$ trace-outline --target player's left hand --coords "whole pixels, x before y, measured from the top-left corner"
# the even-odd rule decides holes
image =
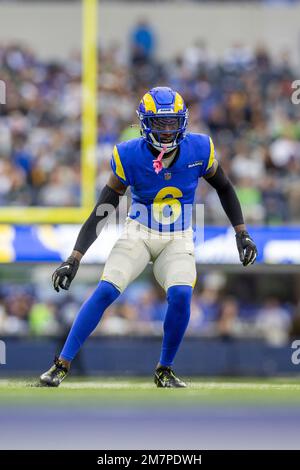
[[[247,231],[241,231],[237,233],[236,234],[236,241],[239,254],[240,260],[244,267],[253,264],[257,256],[257,250],[256,246],[254,242]]]

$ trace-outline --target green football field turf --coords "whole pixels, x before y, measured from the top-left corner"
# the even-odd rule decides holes
[[[58,388],[40,388],[34,386],[34,379],[0,379],[0,403],[13,403],[34,404],[46,402],[58,405],[73,405],[91,406],[97,403],[103,406],[110,404],[119,404],[123,403],[148,407],[152,405],[173,406],[171,405],[192,406],[199,404],[216,404],[233,403],[251,405],[269,405],[296,406],[300,405],[300,378],[255,379],[251,378],[239,379],[214,379],[210,378],[204,379],[194,378],[187,380],[188,388],[184,389],[157,389],[150,379],[134,378],[98,378],[68,379]]]
[[[66,379],[59,388],[41,388],[32,386],[33,379],[0,379],[0,449],[238,449],[298,449],[300,430],[300,378],[252,379],[209,378],[205,379],[195,378],[188,380],[189,387],[185,389],[157,389],[150,378],[131,378],[93,377],[81,379],[75,377]]]

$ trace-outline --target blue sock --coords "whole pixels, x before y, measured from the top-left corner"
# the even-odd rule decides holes
[[[112,284],[106,281],[102,280],[96,289],[86,302],[82,306],[73,324],[60,356],[62,358],[69,361],[73,360],[84,342],[96,327],[98,324],[106,308],[113,303],[114,300],[120,295],[120,291]]]
[[[180,345],[188,324],[190,316],[190,308],[192,293],[192,287],[185,285],[177,285],[169,288],[167,292],[168,307],[164,323],[164,333],[161,354],[159,363],[164,366],[171,366]]]

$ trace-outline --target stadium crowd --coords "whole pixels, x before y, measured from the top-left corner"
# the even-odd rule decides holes
[[[228,339],[261,337],[274,346],[286,345],[290,337],[300,335],[300,310],[293,304],[275,295],[266,295],[254,301],[245,292],[244,285],[234,278],[234,289],[230,288],[225,276],[219,273],[210,273],[202,278],[194,291],[190,321],[187,334]],[[0,290],[0,336],[50,336],[65,337],[84,299],[88,297],[94,286],[78,283],[74,289],[62,296],[58,296],[49,285],[3,283]],[[161,335],[163,322],[167,307],[164,292],[147,278],[134,282],[106,312],[102,321],[95,331],[93,335]],[[237,299],[236,291],[244,291]]]
[[[248,222],[272,224],[300,221],[300,184],[300,106],[292,103],[292,82],[297,78],[296,72],[291,65],[288,50],[274,59],[262,44],[252,51],[239,44],[235,44],[225,52],[223,58],[216,58],[203,41],[199,40],[168,61],[163,62],[156,58],[156,38],[149,24],[142,21],[132,33],[130,46],[126,53],[116,43],[105,49],[99,49],[98,97],[98,145],[97,149],[98,169],[97,185],[100,190],[107,178],[112,147],[115,143],[139,135],[139,128],[129,126],[137,123],[135,111],[139,99],[149,87],[159,84],[171,85],[183,95],[190,109],[190,131],[208,133],[213,137],[219,158],[235,185]],[[6,105],[0,105],[0,206],[75,206],[80,204],[81,63],[80,53],[73,52],[65,63],[47,63],[41,60],[28,47],[13,44],[0,46],[0,62],[1,78],[7,85]],[[222,223],[226,221],[215,192],[205,183],[198,185],[197,200],[205,203],[207,222]]]

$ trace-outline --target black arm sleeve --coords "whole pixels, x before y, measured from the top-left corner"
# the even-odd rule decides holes
[[[216,189],[223,208],[233,227],[244,223],[243,215],[240,204],[233,186],[231,182],[224,172],[220,164],[217,169],[215,174],[211,177],[206,179],[211,186]]]
[[[84,255],[88,249],[96,239],[100,233],[106,222],[109,216],[114,210],[118,206],[121,195],[108,186],[106,185],[103,189],[99,197],[96,205],[89,217],[83,225],[79,233],[77,240],[75,244],[74,249]]]

